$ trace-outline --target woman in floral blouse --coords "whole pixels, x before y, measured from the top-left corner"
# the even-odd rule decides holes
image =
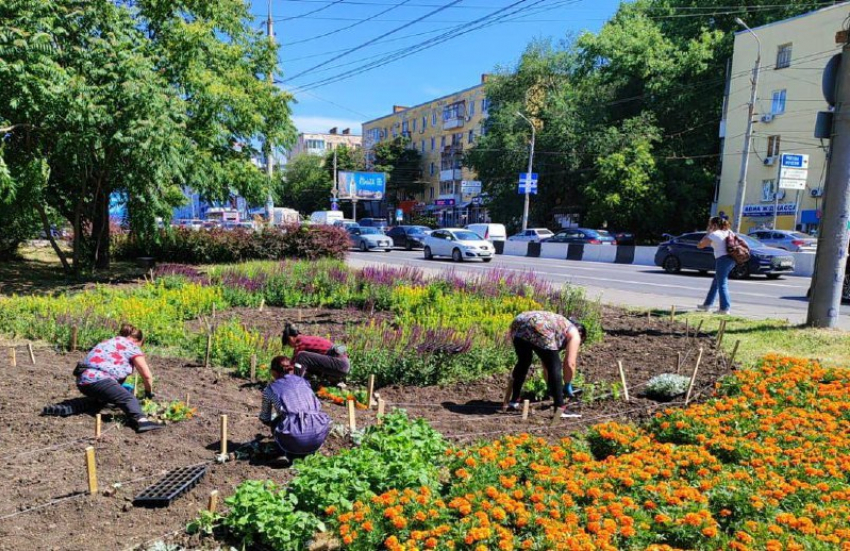
[[[564,411],[564,384],[568,385],[566,395],[573,397],[571,382],[575,373],[579,348],[586,335],[584,326],[556,313],[544,311],[530,311],[519,314],[513,321],[510,327],[510,333],[517,357],[517,362],[512,373],[513,381],[512,396],[508,406],[512,409],[518,409],[518,401],[532,361],[533,352],[539,357],[547,374],[548,390],[553,399],[555,408],[562,410],[561,417],[573,416]],[[560,357],[560,350],[567,350],[562,363]]]
[[[142,331],[129,324],[125,324],[120,327],[119,335],[98,344],[88,353],[84,361],[80,363],[74,373],[77,377],[77,385],[80,392],[103,403],[113,404],[119,407],[127,416],[130,425],[139,433],[162,428],[162,425],[150,421],[146,418],[136,397],[121,384],[136,368],[143,379],[145,390],[145,398],[152,399],[152,375],[141,348],[144,341]]]

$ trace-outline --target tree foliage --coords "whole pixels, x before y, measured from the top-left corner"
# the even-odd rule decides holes
[[[822,7],[818,2],[796,0],[779,5],[771,0],[640,0],[623,4],[598,33],[586,33],[557,45],[547,41],[534,41],[513,68],[502,69],[486,86],[491,106],[485,134],[467,156],[491,197],[489,206],[494,219],[517,224],[523,199],[517,193],[517,174],[526,170],[530,125],[515,114],[520,111],[534,121],[537,137],[533,171],[540,174],[539,194],[531,199],[531,217],[534,225],[554,225],[554,215],[580,212],[586,225],[610,225],[639,232],[644,238],[702,226],[710,206],[721,159],[717,129],[721,115],[727,61],[731,55],[736,16],[754,27]]]
[[[328,172],[325,160],[321,157],[308,154],[301,154],[290,159],[281,172],[275,189],[276,203],[295,209],[302,213],[308,214],[318,210],[325,210],[329,208],[333,181],[332,174]]]
[[[134,1],[86,0],[59,0],[52,2],[6,1],[0,4],[0,125],[7,129],[2,153],[9,172],[2,191],[24,209],[53,208],[74,227],[74,267],[91,263],[100,269],[109,265],[109,199],[117,194],[126,198],[131,227],[138,232],[151,232],[157,216],[169,216],[172,208],[184,200],[180,186],[189,185],[207,198],[223,200],[233,189],[251,199],[262,198],[269,182],[251,162],[257,138],[265,133],[273,144],[287,144],[294,136],[288,104],[291,97],[260,77],[274,67],[276,53],[269,41],[253,30],[246,4],[238,0],[142,0]],[[44,178],[33,178],[32,164],[45,164]],[[30,190],[27,198],[20,194],[23,188]]]
[[[377,172],[384,172],[388,174],[386,194],[388,202],[395,204],[404,200],[413,199],[415,194],[424,192],[426,185],[421,173],[421,153],[412,145],[411,139],[399,137],[393,140],[381,142],[374,147],[374,158],[371,170]]]

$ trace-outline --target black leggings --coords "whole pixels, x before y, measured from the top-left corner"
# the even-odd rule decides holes
[[[111,378],[102,380],[92,384],[84,385],[77,385],[80,392],[86,396],[97,400],[104,403],[113,404],[119,407],[127,416],[132,424],[145,417],[138,400],[125,388],[114,379]]]
[[[348,358],[344,356],[330,356],[323,354],[306,351],[302,351],[293,357],[293,363],[300,364],[303,370],[301,375],[305,377],[310,375],[336,382],[341,381],[345,379],[350,370],[350,366]]]
[[[512,373],[513,381],[512,402],[518,402],[532,361],[532,352],[537,354],[548,374],[548,390],[553,399],[556,408],[564,405],[562,364],[559,350],[549,350],[540,348],[522,339],[515,337],[513,343],[517,357],[517,362]]]

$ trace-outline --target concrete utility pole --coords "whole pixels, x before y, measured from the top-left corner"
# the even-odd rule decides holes
[[[754,110],[757,97],[758,79],[759,79],[761,55],[761,45],[759,37],[738,17],[734,20],[749,32],[756,39],[758,47],[756,59],[753,70],[751,92],[750,100],[748,106],[748,116],[742,153],[742,158],[735,205],[733,214],[734,218],[734,228],[735,232],[740,232],[746,194],[748,164],[749,158],[752,135]]]
[[[266,209],[270,222],[273,217],[274,201],[272,195],[271,186],[274,170],[274,163],[272,155],[272,148],[267,134],[264,143],[264,154],[266,161],[266,169],[269,182],[269,189]],[[268,0],[267,33],[271,45],[274,46],[275,42],[272,15],[271,0]],[[272,84],[274,83],[273,69],[266,74],[267,81]]]
[[[530,124],[532,132],[530,147],[528,167],[528,171],[529,179],[532,172],[535,141],[535,127],[532,121],[517,110],[516,114]],[[530,181],[526,184],[522,220],[522,229],[523,233],[527,229],[529,216],[530,194]]]
[[[826,182],[824,187],[823,214],[821,221],[807,322],[808,326],[833,328],[838,325],[842,290],[844,282],[850,232],[850,45],[847,41],[846,33],[838,33],[843,39],[842,55],[835,80],[835,107]]]
[[[337,156],[337,150],[334,146],[333,166],[333,170],[332,203],[332,207],[337,203],[338,189],[338,179]]]

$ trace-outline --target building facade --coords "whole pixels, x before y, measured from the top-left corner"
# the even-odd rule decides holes
[[[424,192],[415,197],[399,198],[397,205],[407,216],[415,212],[434,215],[441,226],[461,226],[468,223],[487,221],[487,211],[482,205],[481,184],[475,173],[463,164],[464,150],[472,148],[484,130],[483,124],[489,107],[484,88],[487,76],[483,74],[479,85],[411,107],[394,106],[391,114],[364,123],[362,129],[363,141],[367,162],[374,158],[372,151],[377,143],[402,137],[410,138],[410,147],[419,150],[421,157],[421,178],[426,184]]]
[[[774,213],[778,209],[776,229],[815,231],[818,225],[826,172],[826,142],[814,137],[817,112],[829,109],[822,92],[821,79],[824,67],[833,55],[841,51],[834,38],[850,13],[850,1],[753,29],[761,43],[761,66],[758,83],[741,230],[773,227]],[[733,217],[742,159],[753,68],[759,49],[758,42],[749,31],[741,31],[735,35],[734,52],[728,77],[726,98],[719,136],[723,139],[721,174],[713,211]],[[808,170],[804,189],[779,189],[780,159],[782,154],[808,155]]]
[[[361,147],[362,140],[360,136],[351,134],[350,129],[346,128],[340,133],[336,127],[331,129],[328,133],[311,133],[305,132],[299,133],[298,138],[296,143],[287,155],[288,158],[293,158],[301,154],[306,154],[322,156],[342,145],[352,149]]]

